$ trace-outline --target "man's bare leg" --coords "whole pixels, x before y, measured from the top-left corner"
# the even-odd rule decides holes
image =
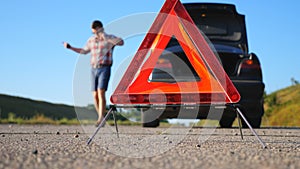
[[[103,120],[105,111],[106,109],[106,103],[105,92],[107,92],[103,89],[99,89],[97,90],[98,100],[98,104],[99,102],[98,107],[99,105],[98,110],[98,122],[101,122]]]
[[[98,92],[97,91],[93,91],[94,105],[95,109],[98,115],[99,109],[99,101]]]

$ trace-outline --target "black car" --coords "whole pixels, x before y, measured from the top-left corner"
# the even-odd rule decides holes
[[[235,6],[230,4],[204,3],[186,3],[184,6],[197,26],[207,37],[213,46],[225,71],[241,95],[241,99],[237,105],[241,110],[252,126],[256,128],[260,127],[262,117],[264,113],[263,102],[263,95],[265,86],[263,82],[261,66],[257,55],[249,52],[248,47],[246,28],[245,21],[245,16],[238,13]],[[193,75],[193,69],[177,40],[174,37],[169,43],[164,53],[160,57],[158,62],[148,81],[159,82],[165,82],[174,83],[173,76],[181,77],[183,80],[199,78]],[[187,116],[181,114],[179,117],[178,112],[183,110],[181,106],[167,106],[162,110],[158,108],[143,109],[142,118],[144,127],[154,127],[158,126],[161,119],[173,118],[189,118],[188,113],[183,113]],[[220,120],[220,127],[231,127],[236,117],[235,109],[226,106],[222,109],[223,113],[222,117],[214,116],[208,116],[208,111],[218,110],[218,108],[211,105],[201,105],[197,110],[196,119],[216,119]],[[181,67],[178,63],[178,58],[190,68],[192,76],[178,73]],[[163,57],[170,52],[179,57]],[[189,108],[183,111],[189,112]],[[242,126],[246,127],[244,121]]]

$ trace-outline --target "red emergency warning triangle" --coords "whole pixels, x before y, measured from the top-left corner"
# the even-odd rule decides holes
[[[237,90],[227,75],[215,54],[179,0],[166,0],[166,1],[147,34],[117,87],[111,97],[112,104],[120,104],[124,105],[133,104],[192,104],[235,103],[240,100],[240,96]],[[178,42],[185,54],[185,58],[179,57],[177,53],[169,52],[165,50],[168,44],[174,41]],[[180,70],[185,70],[184,67],[191,67],[189,72],[181,72],[181,76],[176,76]],[[174,64],[173,61],[177,58],[182,59]]]

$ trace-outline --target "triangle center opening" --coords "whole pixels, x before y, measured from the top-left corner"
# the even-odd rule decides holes
[[[172,37],[167,45],[165,49],[159,57],[153,70],[150,75],[148,79],[149,82],[163,82],[167,83],[186,82],[191,82],[200,81],[201,79],[193,67],[180,44],[174,35]]]

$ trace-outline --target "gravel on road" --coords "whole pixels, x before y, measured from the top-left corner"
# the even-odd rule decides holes
[[[117,136],[113,126],[107,125],[99,131],[95,138],[89,146],[86,142],[96,128],[93,126],[66,126],[44,125],[11,125],[0,125],[0,168],[36,168],[40,169],[47,168],[81,169],[96,168],[107,169],[161,168],[168,169],[219,168],[232,169],[236,168],[251,169],[296,169],[300,168],[300,128],[268,128],[256,129],[256,131],[263,141],[268,145],[264,150],[257,140],[248,129],[243,129],[244,136],[244,140],[241,139],[238,128],[227,129],[201,128],[186,128],[182,127],[166,128],[161,127],[157,128],[143,128],[139,126],[119,126],[119,139]]]

